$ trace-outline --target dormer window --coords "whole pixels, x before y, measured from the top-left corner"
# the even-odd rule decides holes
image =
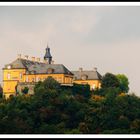
[[[10,80],[11,76],[11,73],[8,73],[7,75],[7,79]]]
[[[54,73],[54,69],[50,68],[48,68],[47,71],[48,74],[50,74]]]
[[[7,69],[11,69],[11,65],[9,65],[8,64]]]
[[[26,71],[26,74],[29,74],[29,71]]]
[[[31,74],[36,74],[36,71],[31,71]]]
[[[88,76],[84,74],[84,75],[81,76],[82,81],[83,80],[87,80],[88,78]]]

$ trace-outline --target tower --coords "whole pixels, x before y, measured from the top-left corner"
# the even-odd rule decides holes
[[[46,52],[44,58],[45,62],[48,62],[46,63],[51,64],[52,62],[52,57],[50,51],[50,49],[47,44]]]

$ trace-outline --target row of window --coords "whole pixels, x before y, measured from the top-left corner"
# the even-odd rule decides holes
[[[25,81],[28,82],[34,82],[43,81],[47,78],[42,78],[38,77],[30,79],[29,78],[27,75]],[[61,83],[63,82],[62,77],[54,77],[54,79]],[[66,78],[65,81],[67,83],[71,83],[72,81],[72,79]],[[7,79],[10,80],[11,78],[11,73],[8,73],[7,75]],[[21,80],[23,78],[23,74],[21,73],[19,73],[19,79]],[[18,79],[18,77],[13,78],[12,76],[12,79]]]
[[[7,75],[7,79],[10,80],[11,78],[11,73],[8,73]],[[23,78],[23,74],[21,73],[19,73],[19,79],[22,79]]]
[[[65,83],[72,83],[72,78],[65,78]]]
[[[43,81],[47,78],[42,78],[38,77],[34,78],[29,78],[27,75],[25,81],[28,82],[34,82]],[[53,78],[56,80],[61,83],[62,83],[62,78],[60,77],[58,78]]]
[[[91,89],[93,90],[97,88],[97,87],[100,88],[101,86],[100,82],[98,86],[94,83],[94,84],[91,85]],[[88,84],[88,82],[81,82],[81,84]]]

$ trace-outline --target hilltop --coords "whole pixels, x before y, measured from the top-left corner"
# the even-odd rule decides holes
[[[72,87],[61,86],[57,81],[52,78],[48,78],[43,82],[38,82],[35,87],[34,91],[34,95],[30,95],[27,93],[28,89],[24,90],[23,95],[12,96],[7,100],[1,98],[0,105],[0,133],[3,134],[136,134],[140,133],[140,98],[133,94],[129,95],[126,93],[120,93],[117,82],[111,82],[104,87],[105,83],[102,84],[104,85],[99,91],[99,89],[93,92],[90,89],[89,85],[82,85],[76,84]]]

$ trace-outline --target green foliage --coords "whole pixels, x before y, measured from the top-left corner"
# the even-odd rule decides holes
[[[118,88],[119,86],[119,81],[115,75],[110,73],[106,73],[103,77],[102,79],[101,86],[103,88],[111,88],[109,87]]]
[[[2,99],[0,101],[0,134],[140,134],[140,98],[131,93],[131,95],[125,94],[124,96],[120,96],[119,91],[120,91],[119,87],[115,86],[104,88],[98,89],[98,93],[101,94],[97,96],[102,100],[93,100],[90,95],[89,86],[87,85],[80,85],[76,84],[72,87],[62,87],[58,82],[51,78],[50,78],[41,83],[41,81],[37,83],[34,90],[35,94],[32,96],[23,96],[21,95],[9,98],[8,100]]]
[[[76,94],[74,95],[78,94],[82,95],[86,97],[89,97],[90,95],[90,87],[87,83],[87,85],[83,85],[74,83],[72,88],[73,94]]]
[[[129,85],[128,87],[129,83],[128,78],[123,74],[120,74],[116,75],[117,78],[118,79],[120,84],[119,87],[121,92],[126,93],[129,91]]]
[[[40,84],[41,87],[41,84],[44,88],[45,89],[50,90],[55,89],[59,89],[60,88],[60,84],[54,79],[52,77],[48,77],[45,81]]]
[[[114,88],[119,89],[119,92],[122,93],[127,93],[129,90],[129,85],[128,87],[129,83],[128,79],[124,74],[120,74],[116,75],[110,73],[106,73],[103,77],[102,79],[101,86],[102,89],[100,90],[96,90],[95,92],[96,94],[100,93],[98,94],[103,94],[105,88],[105,92],[107,88]]]
[[[3,96],[3,89],[1,85],[0,86],[0,98],[4,97]]]
[[[29,90],[28,86],[27,88],[26,86],[23,90],[22,88],[22,93],[27,94]]]
[[[134,132],[139,134],[140,130],[140,119],[134,119],[131,124],[130,126],[130,130],[134,133]]]

